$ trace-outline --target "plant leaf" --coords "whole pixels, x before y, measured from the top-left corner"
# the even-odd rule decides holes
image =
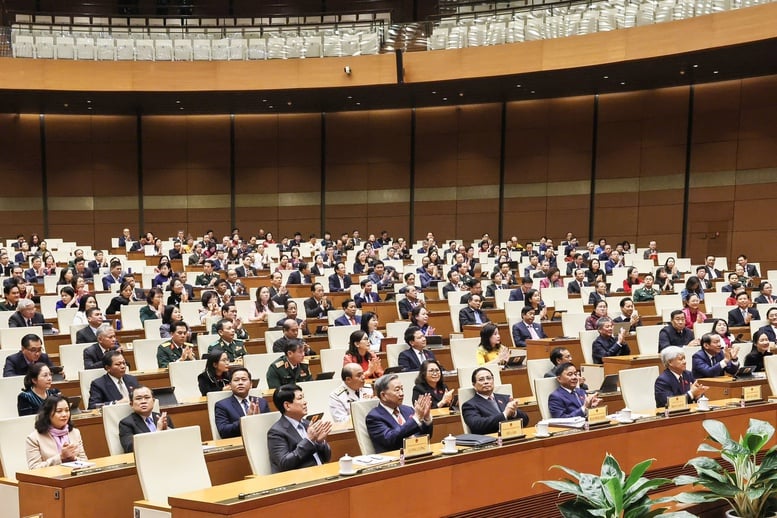
[[[695,491],[691,492],[684,492],[675,496],[675,500],[681,503],[686,503],[690,504],[711,502],[721,500],[725,500],[726,498],[710,491]]]
[[[715,420],[709,419],[703,421],[702,425],[709,435],[709,439],[714,441],[721,445],[725,444],[731,440],[727,427],[722,422]]]
[[[575,500],[570,500],[558,505],[558,508],[564,518],[592,518],[594,515],[590,513],[589,509]]]
[[[631,486],[642,477],[649,467],[656,459],[648,459],[637,464],[632,468],[631,472],[628,476],[625,483],[624,488],[628,491],[629,487]]]

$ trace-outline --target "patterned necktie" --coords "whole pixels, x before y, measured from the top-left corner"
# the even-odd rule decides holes
[[[243,408],[245,416],[246,415],[248,415],[249,404],[247,399],[243,399],[241,403],[241,404]]]
[[[396,408],[393,413],[394,416],[399,425],[401,426],[405,424],[405,420],[403,416],[401,414],[399,410],[399,408]]]
[[[151,415],[149,415],[145,420],[145,421],[150,432],[154,432],[158,430],[155,424]]]

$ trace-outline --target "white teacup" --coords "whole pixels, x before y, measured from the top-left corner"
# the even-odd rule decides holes
[[[705,411],[709,410],[709,399],[705,396],[703,396],[697,400],[697,408],[700,410]]]
[[[450,434],[441,441],[443,446],[442,451],[444,453],[454,453],[458,451],[456,444],[456,438],[451,434]]]
[[[549,430],[547,422],[543,421],[539,421],[535,426],[535,435],[538,436],[548,436],[549,434]]]
[[[620,418],[624,420],[631,420],[632,418],[632,414],[631,409],[627,408],[623,408],[620,412]]]
[[[342,474],[352,474],[354,470],[353,463],[353,459],[347,453],[339,459],[339,472]]]

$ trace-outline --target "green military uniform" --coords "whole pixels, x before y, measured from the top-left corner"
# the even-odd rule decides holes
[[[251,339],[245,329],[241,327],[240,329],[235,329],[235,337],[237,340],[244,341]],[[211,330],[211,334],[218,334],[216,327],[218,320],[212,324]]]
[[[167,368],[169,364],[178,361],[181,357],[183,353],[183,347],[178,347],[173,344],[172,340],[167,340],[159,345],[157,352],[157,360],[159,368]],[[192,343],[185,343],[184,347],[188,346],[193,347]]]
[[[218,280],[220,277],[219,273],[213,272],[209,274],[203,273],[197,276],[195,280],[195,285],[200,286],[209,286],[214,279]]]
[[[230,362],[234,362],[238,358],[242,357],[247,354],[244,344],[242,340],[235,340],[231,343],[227,343],[221,338],[209,346],[207,351],[209,355],[213,349],[218,348],[227,354]]]
[[[633,302],[640,302],[653,301],[656,295],[660,295],[661,291],[655,288],[648,289],[646,288],[640,288],[635,290],[633,296]]]
[[[269,388],[276,389],[283,385],[288,384],[308,381],[312,380],[308,364],[300,363],[296,368],[292,368],[285,355],[280,357],[277,361],[271,364],[267,373],[267,381]]]
[[[16,306],[10,305],[7,301],[3,301],[0,305],[0,311],[16,311]]]

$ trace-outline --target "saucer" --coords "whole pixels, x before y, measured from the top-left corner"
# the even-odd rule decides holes
[[[451,455],[456,454],[458,453],[458,449],[447,451],[443,449],[442,451],[441,449],[441,453],[445,455]]]
[[[549,433],[545,433],[543,434],[539,433],[535,433],[535,436],[533,437],[540,438],[546,438],[551,436],[551,434]]]
[[[341,476],[352,476],[357,474],[357,470],[353,470],[349,472],[340,471],[339,474]]]

